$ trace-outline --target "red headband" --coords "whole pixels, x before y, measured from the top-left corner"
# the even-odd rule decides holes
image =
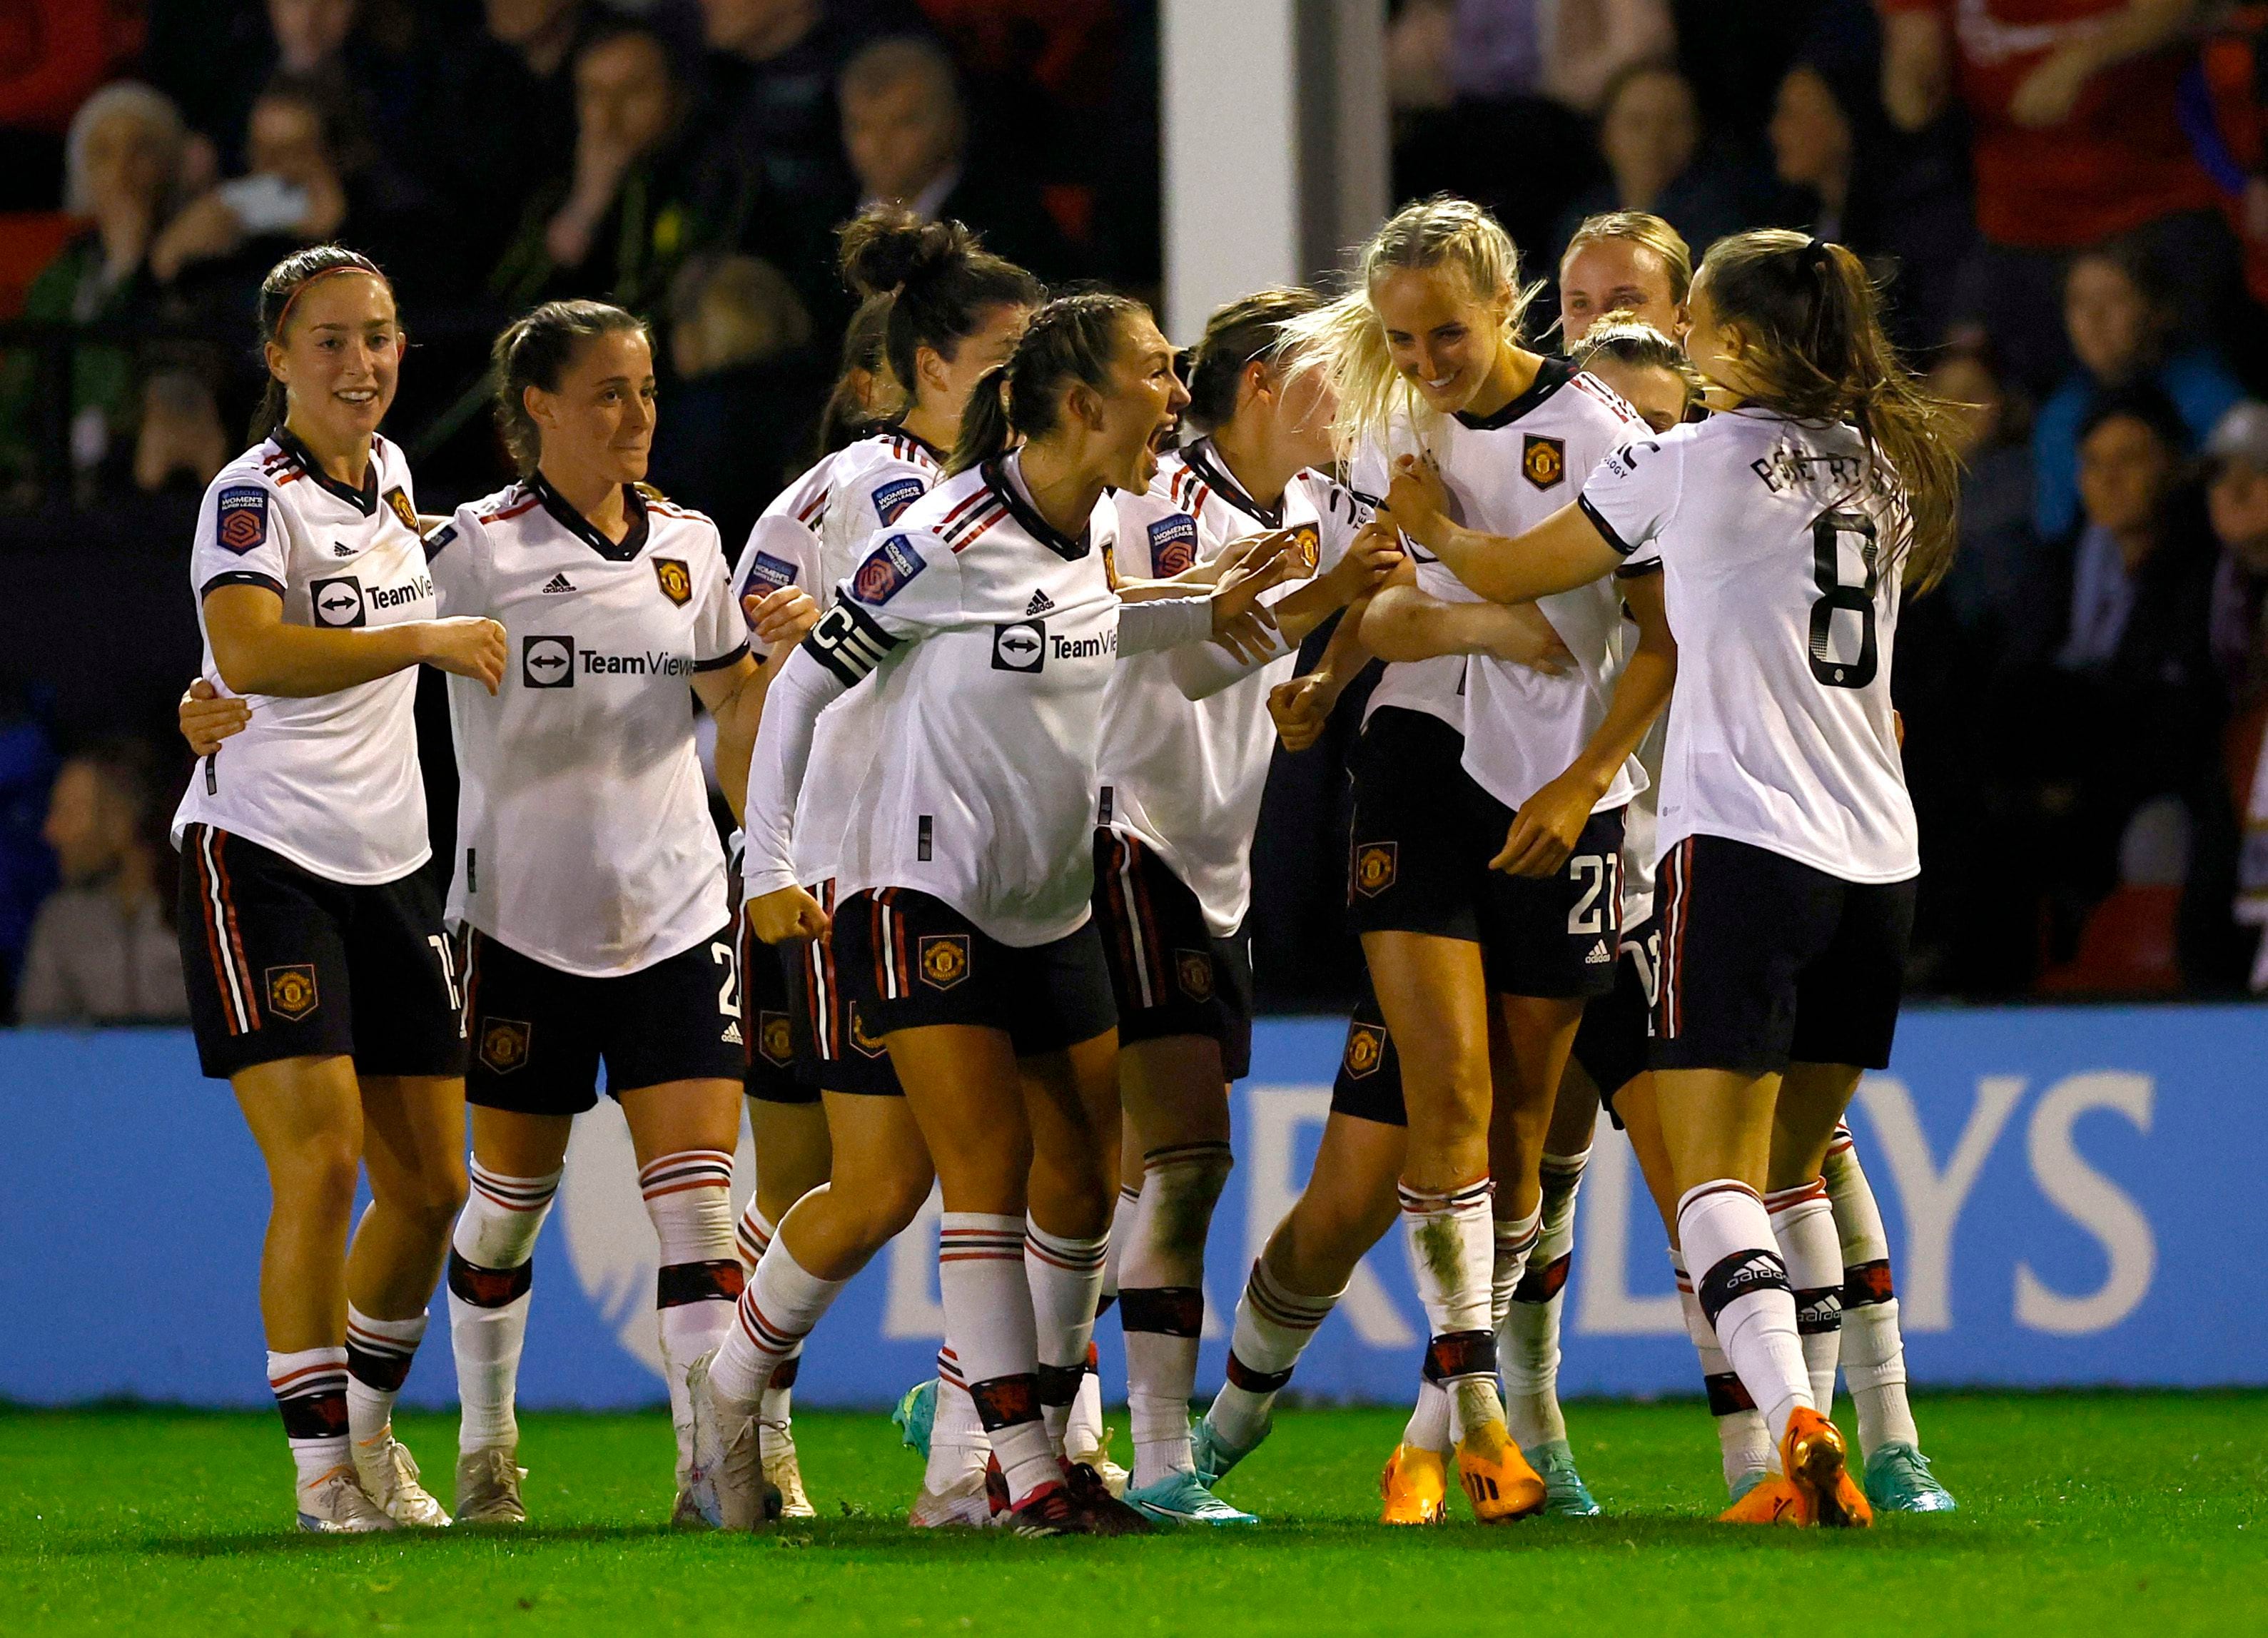
[[[328,276],[350,271],[366,274],[385,282],[384,277],[374,264],[365,259],[358,258],[353,262],[339,263],[321,269],[305,277],[294,286],[280,311],[272,332],[273,336],[280,341],[288,322],[289,312],[299,295],[313,284]]]

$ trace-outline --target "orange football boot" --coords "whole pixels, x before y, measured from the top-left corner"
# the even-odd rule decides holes
[[[1405,1443],[1397,1445],[1381,1473],[1379,1486],[1384,1502],[1380,1522],[1394,1525],[1439,1524],[1446,1520],[1446,1465],[1440,1453]]]
[[[1800,1406],[1793,1412],[1781,1446],[1782,1468],[1805,1505],[1802,1523],[1830,1528],[1866,1528],[1874,1522],[1871,1506],[1847,1471],[1845,1440],[1834,1423],[1815,1408]]]
[[[1740,1499],[1719,1515],[1719,1522],[1749,1524],[1799,1526],[1807,1522],[1806,1500],[1792,1482],[1777,1474],[1764,1476]]]
[[[1455,1458],[1461,1481],[1478,1523],[1498,1523],[1540,1513],[1548,1497],[1545,1485],[1510,1436],[1505,1422],[1492,1420],[1469,1428],[1456,1449]]]

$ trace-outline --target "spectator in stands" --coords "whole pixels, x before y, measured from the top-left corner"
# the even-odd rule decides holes
[[[231,445],[211,383],[198,371],[177,365],[150,370],[143,385],[140,424],[134,452],[132,474],[136,488],[146,494],[167,493],[197,498],[230,457]]]
[[[2122,674],[2139,685],[2194,691],[2206,678],[2207,613],[2216,553],[2203,520],[2174,505],[2188,432],[2178,409],[2159,388],[2143,383],[2105,393],[2093,404],[2079,428],[2079,488],[2084,521],[2073,553],[2069,622],[2058,664],[2067,671]]]
[[[1913,138],[1896,130],[1881,108],[1879,29],[1868,0],[1832,0],[1822,9],[1777,91],[1767,135],[1777,177],[1789,193],[1775,213],[1778,219],[1857,250],[1887,289],[1893,334],[1911,352],[1940,343],[1953,315],[1955,286],[1975,236],[1966,174],[1937,136]]]
[[[2060,371],[2063,338],[2050,322],[2065,256],[2088,246],[2146,229],[2157,252],[2182,266],[2206,326],[2233,313],[2237,282],[2233,248],[2213,211],[2214,194],[2183,135],[2176,102],[2199,0],[1876,0],[1885,19],[1883,99],[1890,117],[1906,130],[1921,130],[1948,108],[1956,85],[1970,117],[1977,217],[1984,240],[1968,299],[1978,320],[2035,387],[2044,387]]]
[[[2033,528],[2033,475],[2026,409],[2020,391],[2007,381],[1988,350],[1956,346],[1937,357],[1927,375],[1930,391],[1959,407],[1957,453],[1965,465],[1959,515],[1961,545],[1943,590],[1977,658],[1996,666],[2036,663],[2045,657],[2058,633],[2038,616],[2041,608],[2052,605],[2060,583]]]
[[[2034,434],[2036,527],[2043,539],[2058,539],[2070,532],[2078,517],[2078,444],[2080,427],[2102,393],[2132,383],[2146,382],[2173,402],[2186,432],[2176,446],[2181,454],[2192,451],[2242,391],[2218,355],[2205,348],[2176,343],[2174,300],[2158,262],[2139,240],[2129,239],[2083,253],[2072,261],[2064,285],[2063,311],[2069,345],[2078,367],[2042,406]]]
[[[710,52],[711,122],[706,145],[702,205],[705,218],[718,225],[722,241],[764,256],[795,279],[806,305],[828,313],[830,327],[845,306],[832,275],[831,233],[838,214],[856,187],[844,160],[836,88],[843,70],[861,47],[887,34],[924,33],[922,17],[907,0],[700,0]]]
[[[643,23],[624,18],[594,23],[576,51],[571,70],[576,89],[577,126],[572,171],[538,192],[524,210],[520,229],[489,280],[490,292],[516,311],[543,299],[587,296],[644,313],[659,301],[677,265],[699,242],[682,141],[690,97],[666,37]]]
[[[156,761],[146,743],[118,740],[89,748],[65,761],[55,779],[43,833],[58,862],[63,884],[42,904],[33,922],[17,1000],[18,1021],[30,1026],[185,1020],[188,1009],[168,895],[159,888],[160,865],[171,865],[160,840]]]
[[[82,102],[131,54],[136,22],[124,6],[92,0],[18,0],[4,9],[4,47],[0,49],[0,210],[50,210],[57,203],[55,183],[66,144],[65,134]]]
[[[660,421],[652,452],[649,477],[666,492],[696,495],[734,550],[806,453],[809,428],[806,412],[823,385],[810,315],[786,277],[769,263],[750,256],[710,253],[693,257],[679,270],[668,294],[669,414]]]
[[[473,294],[503,254],[531,196],[557,176],[576,144],[576,96],[571,63],[596,7],[590,0],[483,0],[482,26],[460,33],[438,52],[414,161],[427,186],[452,211],[448,232],[462,268],[454,294]]]
[[[1564,222],[1557,238],[1563,245],[1583,217],[1614,210],[1646,211],[1668,218],[1698,254],[1717,239],[1751,225],[1755,213],[1735,178],[1701,158],[1703,134],[1692,86],[1673,65],[1646,63],[1624,70],[1609,85],[1602,100],[1597,145],[1610,174],[1609,182],[1583,196]]]
[[[858,183],[859,210],[883,203],[901,205],[924,221],[954,218],[981,232],[987,248],[1050,281],[1073,277],[1085,271],[1075,251],[1045,210],[1036,188],[1019,175],[971,161],[968,118],[952,60],[935,41],[924,36],[890,36],[865,46],[848,63],[838,83],[844,151]]]
[[[149,266],[151,247],[176,205],[184,127],[170,100],[145,85],[122,80],[98,92],[79,108],[66,139],[64,196],[68,210],[90,219],[86,229],[65,246],[30,287],[24,315],[27,320],[78,326],[129,325],[154,317],[158,296]],[[98,468],[134,429],[139,393],[132,345],[84,346],[72,351],[70,407],[73,464],[82,469]],[[0,365],[0,463],[11,484],[22,484],[35,474],[40,415],[38,358],[20,350]]]
[[[2233,406],[2217,424],[2204,447],[2208,467],[2206,493],[2208,517],[2222,552],[2213,592],[2211,628],[2213,656],[2240,710],[2268,697],[2268,403],[2248,400]]]

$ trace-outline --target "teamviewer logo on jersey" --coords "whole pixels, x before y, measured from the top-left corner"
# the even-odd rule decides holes
[[[1046,623],[1042,620],[1031,620],[996,626],[991,662],[993,669],[1035,675],[1042,669],[1046,654]]]
[[[315,625],[328,628],[363,627],[366,622],[365,597],[360,582],[351,577],[313,580],[310,586],[311,608]]]
[[[575,646],[572,638],[552,636],[526,636],[523,642],[523,686],[531,689],[550,689],[572,687],[575,670]]]

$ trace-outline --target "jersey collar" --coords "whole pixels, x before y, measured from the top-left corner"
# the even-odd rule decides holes
[[[635,484],[622,485],[629,528],[619,544],[610,540],[562,497],[539,473],[529,477],[528,486],[554,520],[602,557],[614,562],[628,562],[636,558],[645,544],[649,531],[649,515],[642,495]]]
[[[362,488],[353,488],[328,476],[313,453],[288,428],[279,425],[271,435],[280,449],[291,457],[308,478],[325,491],[357,509],[365,517],[376,514],[379,498],[379,455],[374,443]]]
[[[1283,505],[1267,509],[1256,501],[1228,471],[1225,463],[1214,461],[1215,450],[1209,439],[1202,439],[1182,450],[1184,461],[1214,491],[1236,509],[1241,511],[1270,530],[1283,528]]]
[[[1007,462],[1015,458],[1012,454],[984,462],[981,469],[985,484],[1002,500],[1017,523],[1045,547],[1068,562],[1083,559],[1091,550],[1091,529],[1083,532],[1077,541],[1064,535],[1052,526],[1024,496],[1020,473],[1012,476],[1007,469]]]
[[[1513,423],[1541,405],[1578,373],[1571,361],[1550,357],[1543,358],[1536,377],[1530,387],[1485,417],[1476,417],[1462,411],[1455,412],[1454,418],[1466,428],[1478,431],[1497,430]]]
[[[949,462],[949,455],[898,423],[882,423],[882,428],[893,436],[903,439],[921,450],[942,470]]]

